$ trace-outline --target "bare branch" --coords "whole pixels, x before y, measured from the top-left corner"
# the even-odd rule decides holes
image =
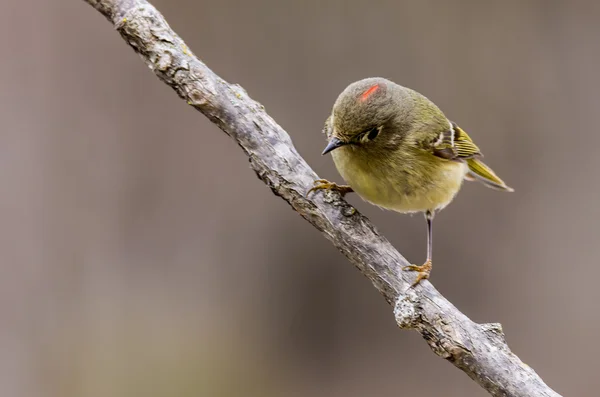
[[[453,363],[494,396],[529,397],[536,396],[561,397],[550,389],[534,371],[509,350],[500,324],[476,324],[458,310],[427,281],[414,288],[410,288],[415,273],[401,272],[401,267],[409,264],[363,215],[359,213],[335,192],[316,193],[310,200],[304,196],[317,176],[295,149],[288,134],[240,86],[227,83],[196,58],[178,35],[172,31],[161,14],[145,0],[84,0],[110,20],[123,38],[142,58],[161,80],[173,88],[181,98],[201,112],[238,143],[250,160],[251,166],[260,179],[322,233],[366,276],[394,308],[395,318],[400,328],[417,330],[435,353]]]

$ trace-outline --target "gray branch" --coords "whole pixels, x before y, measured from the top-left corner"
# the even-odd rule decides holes
[[[328,239],[367,277],[390,304],[394,305],[394,314],[399,328],[417,330],[436,354],[452,363],[494,396],[528,397],[537,396],[560,396],[543,382],[533,369],[522,362],[507,346],[501,326],[497,324],[476,324],[463,314],[447,300],[427,281],[414,288],[410,287],[415,275],[411,272],[402,272],[401,267],[409,264],[400,254],[375,228],[371,222],[347,203],[336,192],[318,192],[308,198],[304,195],[318,177],[294,147],[289,136],[265,111],[262,105],[251,99],[240,85],[229,84],[214,73],[191,52],[184,42],[169,26],[162,15],[146,0],[85,0],[107,18],[126,41],[163,82],[169,85],[190,105],[200,111],[228,135],[235,140],[249,158],[251,166],[261,180]]]

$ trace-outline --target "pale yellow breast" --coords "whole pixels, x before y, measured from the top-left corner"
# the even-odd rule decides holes
[[[335,165],[343,178],[363,199],[381,207],[403,213],[442,209],[450,203],[460,188],[468,169],[467,164],[442,160],[428,154],[409,153],[401,157],[388,158],[384,159],[364,156],[354,148],[342,147],[332,152]]]

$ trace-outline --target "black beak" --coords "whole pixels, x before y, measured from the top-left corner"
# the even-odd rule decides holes
[[[322,155],[324,155],[332,151],[337,148],[342,147],[340,146],[346,145],[346,142],[344,142],[335,137],[331,138],[331,139],[322,153]]]

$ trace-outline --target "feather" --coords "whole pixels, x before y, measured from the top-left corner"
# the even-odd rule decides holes
[[[514,190],[506,185],[494,172],[494,171],[478,159],[468,159],[467,163],[469,167],[469,171],[468,176],[469,176],[481,182],[486,186],[494,189],[504,191],[513,192]]]
[[[483,163],[479,158],[483,156],[479,149],[466,132],[459,127],[455,123],[451,123],[450,128],[439,134],[431,145],[433,154],[438,157],[448,160],[462,162],[466,162],[469,168],[469,172],[465,178],[468,180],[478,180],[488,187],[505,191],[514,191],[509,187],[495,174],[493,170]]]

